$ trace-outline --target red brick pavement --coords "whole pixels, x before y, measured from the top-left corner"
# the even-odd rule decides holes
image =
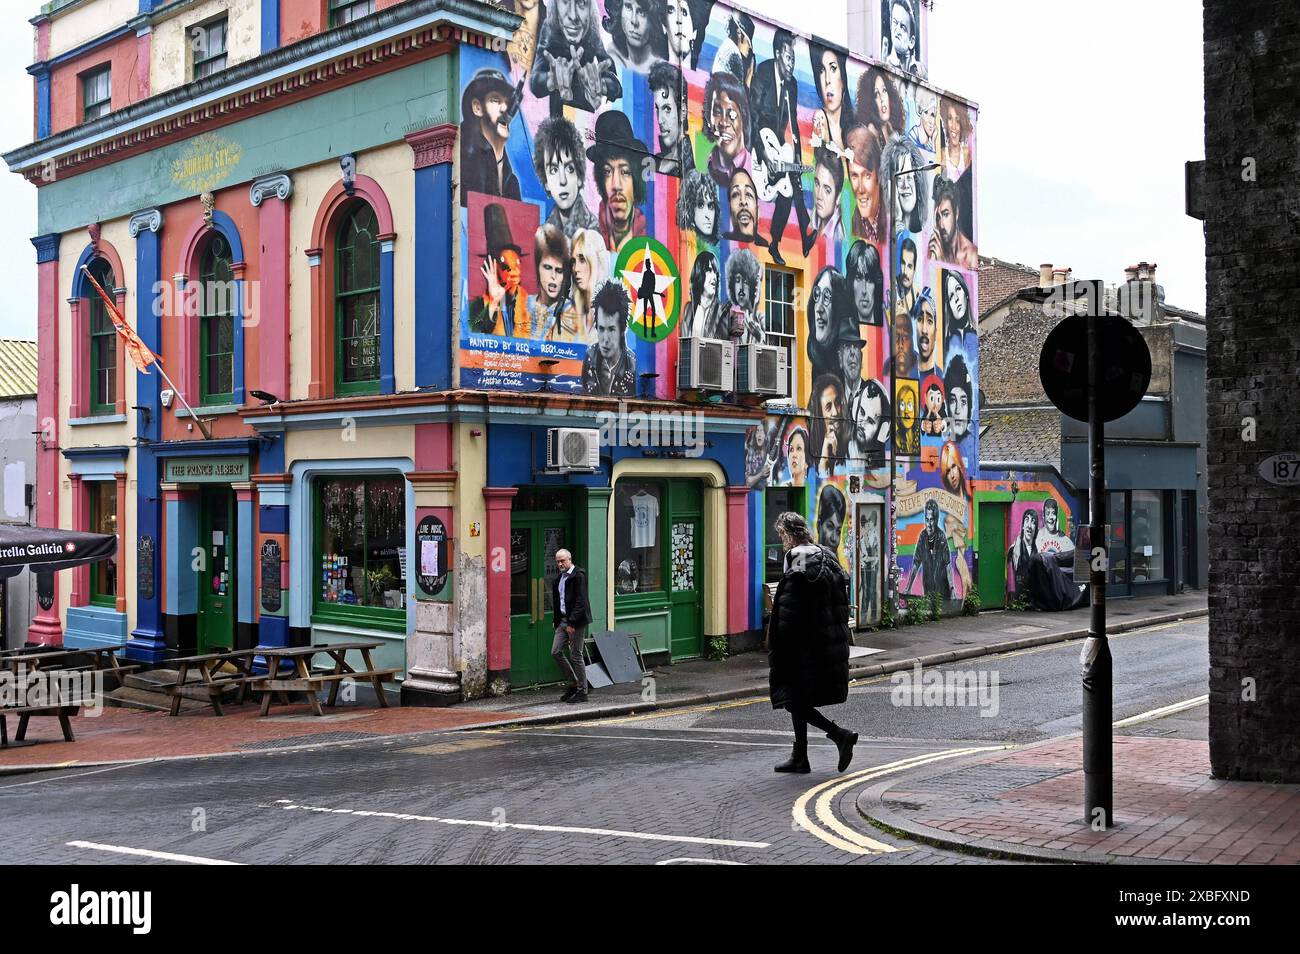
[[[1069,852],[1089,852],[1121,857],[1224,864],[1251,863],[1300,864],[1300,786],[1210,779],[1207,742],[1121,736],[1114,739],[1114,788],[1115,826],[1109,831],[1096,832],[1082,822],[1082,737],[1076,736],[993,756],[923,780],[903,780],[883,794],[884,807],[904,819],[966,839]],[[1035,774],[1058,773],[1024,784]]]
[[[0,748],[0,774],[7,769],[54,765],[69,766],[149,758],[210,755],[264,749],[267,743],[308,745],[344,736],[357,739],[448,729],[468,725],[503,721],[512,715],[447,708],[392,707],[340,707],[319,718],[311,715],[307,704],[276,706],[266,718],[259,717],[259,705],[224,706],[225,716],[217,717],[207,708],[171,717],[165,713],[106,707],[99,716],[73,718],[74,743],[63,742],[57,719],[32,718],[26,737],[41,744],[24,747]],[[17,716],[7,718],[11,739],[17,729]]]

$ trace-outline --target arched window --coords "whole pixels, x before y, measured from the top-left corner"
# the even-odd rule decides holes
[[[103,299],[88,285],[87,299],[89,312],[90,388],[90,411],[92,415],[112,414],[116,411],[117,345],[115,328]],[[95,258],[90,265],[90,272],[107,294],[114,295],[115,282],[112,268],[105,259]]]
[[[358,203],[342,218],[337,235],[335,257],[335,393],[341,395],[378,393],[380,382],[380,247],[378,222],[374,211],[368,204]]]
[[[237,288],[233,272],[231,248],[226,238],[218,232],[213,235],[200,261],[200,283],[198,304],[200,348],[200,400],[204,405],[227,404],[233,402],[234,380],[235,323]]]

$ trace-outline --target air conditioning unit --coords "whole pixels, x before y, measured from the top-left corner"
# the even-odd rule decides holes
[[[774,397],[789,397],[789,361],[787,347],[779,345],[747,344],[739,346],[737,358],[737,391],[743,393],[768,395]]]
[[[680,338],[678,364],[678,386],[680,390],[702,390],[728,392],[734,390],[734,345],[729,341],[696,337]]]
[[[546,465],[548,469],[563,472],[596,472],[599,468],[600,434],[599,429],[575,428],[550,428],[547,432]]]

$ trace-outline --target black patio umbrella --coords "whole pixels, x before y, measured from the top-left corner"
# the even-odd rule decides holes
[[[115,535],[16,525],[0,525],[0,579],[13,577],[29,566],[33,572],[49,572],[71,568],[113,557],[117,552],[118,541]]]

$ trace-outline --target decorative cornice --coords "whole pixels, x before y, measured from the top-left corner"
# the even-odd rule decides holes
[[[60,178],[153,149],[310,96],[431,57],[446,54],[462,43],[487,48],[505,44],[522,20],[519,15],[477,0],[407,0],[347,25],[271,51],[206,78],[158,94],[105,116],[8,152],[3,157],[11,169],[39,185],[53,180],[39,176],[42,163],[57,156],[56,174]],[[356,49],[369,42],[370,49]]]
[[[36,250],[38,264],[57,260],[59,256],[60,234],[54,233],[33,237],[31,241]]]
[[[293,192],[293,184],[291,176],[286,173],[276,173],[258,178],[250,185],[250,202],[255,207],[260,207],[266,198],[273,195],[283,201],[287,201]]]
[[[157,233],[161,230],[163,222],[163,215],[160,209],[155,208],[138,212],[129,219],[129,234],[134,238],[138,237],[141,231],[145,229],[153,233]]]
[[[458,129],[455,124],[442,124],[434,127],[409,134],[404,138],[414,151],[414,169],[418,170],[440,164],[448,164],[453,162]]]

